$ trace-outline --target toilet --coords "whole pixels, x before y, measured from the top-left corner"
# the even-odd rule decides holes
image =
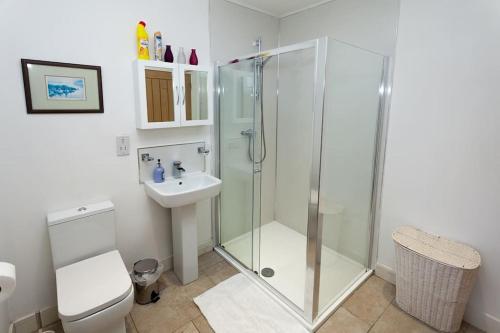
[[[48,214],[47,219],[53,263],[56,275],[58,311],[65,333],[125,333],[125,317],[131,310],[133,305],[134,293],[132,282],[120,254],[116,249],[114,206],[112,202],[107,201],[99,203]]]

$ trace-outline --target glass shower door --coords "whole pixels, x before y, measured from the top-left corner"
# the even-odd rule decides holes
[[[260,201],[254,193],[260,193],[260,174],[254,160],[260,157],[260,149],[259,130],[256,126],[256,103],[255,99],[256,87],[255,67],[256,63],[254,59],[250,59],[219,67],[219,82],[220,96],[219,101],[220,133],[220,176],[223,181],[220,202],[220,244],[230,254],[249,269],[254,270],[258,265],[255,260],[259,257],[254,255],[254,249],[259,247],[253,244],[259,240],[254,237],[254,228],[260,225]]]
[[[275,55],[267,58],[263,68],[264,98],[274,96],[274,103],[264,103],[264,108],[267,149],[266,159],[262,166],[263,189],[270,183],[273,187],[273,196],[262,200],[262,212],[260,234],[260,266],[259,273],[264,280],[289,300],[300,310],[304,310],[304,297],[306,281],[306,258],[308,215],[310,192],[310,182],[313,139],[313,114],[315,82],[316,56],[316,43],[309,43],[306,47],[299,46],[277,50]],[[272,217],[265,218],[266,205],[273,205]],[[278,83],[273,86],[270,81],[275,79],[279,77]],[[263,191],[262,196],[266,196],[269,191]]]
[[[323,120],[319,215],[322,227],[321,275],[319,301],[319,311],[323,311],[336,301],[348,288],[365,274],[369,266],[369,262],[373,217],[374,186],[376,167],[377,143],[380,117],[381,89],[383,82],[384,56],[330,39],[328,47],[325,105]]]
[[[311,175],[314,168],[313,160],[314,135],[318,113],[322,111],[323,91],[319,74],[325,70],[318,59],[324,56],[326,41],[313,40],[264,52],[259,56],[219,67],[219,120],[220,174],[223,186],[220,199],[220,244],[229,254],[255,273],[289,302],[301,314],[310,303],[304,296],[311,290],[306,285],[312,285],[308,271],[308,225],[311,213]],[[313,195],[319,193],[314,189]]]

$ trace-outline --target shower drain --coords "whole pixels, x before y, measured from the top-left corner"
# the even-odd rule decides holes
[[[263,268],[261,271],[262,276],[270,278],[269,277],[275,276],[274,275],[274,270],[271,268],[265,267],[267,268]]]

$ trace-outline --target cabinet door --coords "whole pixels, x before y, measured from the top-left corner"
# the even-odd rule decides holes
[[[148,122],[171,122],[175,121],[175,109],[173,76],[171,72],[148,69],[145,70],[147,106],[147,114]]]
[[[138,128],[144,129],[157,128],[176,127],[180,126],[180,83],[178,77],[179,72],[176,65],[149,61],[138,62],[138,77],[139,87],[138,91],[139,95],[138,118]]]
[[[179,65],[179,76],[181,87],[181,126],[185,126],[208,125],[212,124],[212,112],[211,83],[210,72],[207,67],[187,65]]]

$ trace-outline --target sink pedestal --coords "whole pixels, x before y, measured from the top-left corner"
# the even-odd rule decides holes
[[[197,217],[196,202],[217,196],[220,192],[222,183],[221,180],[203,172],[193,172],[195,173],[186,174],[180,179],[172,178],[168,178],[162,183],[156,183],[151,180],[145,182],[145,193],[164,208],[171,208],[172,222],[173,256],[174,268],[174,272],[184,285],[198,279],[198,252],[197,229]]]
[[[197,230],[197,223],[196,204],[195,203],[177,207],[171,208],[172,216],[172,228],[174,272],[177,276],[183,285],[187,284],[197,279],[198,279],[198,253]]]

